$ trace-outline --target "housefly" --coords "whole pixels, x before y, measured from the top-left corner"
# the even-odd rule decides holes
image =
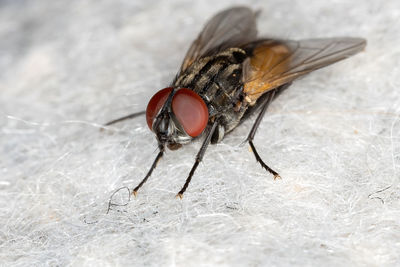
[[[181,198],[186,190],[198,165],[202,160],[208,145],[218,143],[230,132],[253,113],[259,113],[246,139],[258,163],[276,178],[280,178],[279,174],[263,161],[255,148],[253,140],[259,125],[271,101],[295,80],[313,71],[342,60],[363,50],[366,45],[366,39],[342,37],[338,38],[311,39],[296,41],[265,38],[257,38],[256,19],[257,13],[246,7],[233,7],[217,14],[209,21],[189,49],[175,78],[169,86],[159,91],[150,99],[146,111],[133,114],[111,121],[108,125],[145,114],[148,127],[155,134],[158,144],[159,152],[145,177],[133,190],[134,196],[149,178],[167,148],[174,150],[196,139],[204,137],[202,145],[196,156],[194,164],[183,186],[176,196]]]

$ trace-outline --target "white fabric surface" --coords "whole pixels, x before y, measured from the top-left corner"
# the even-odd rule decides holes
[[[400,2],[396,0],[380,1],[295,1],[281,0],[259,1],[127,1],[1,1],[0,9],[0,264],[6,266],[69,265],[78,266],[400,266],[400,68]],[[115,189],[125,185],[132,188],[142,179],[156,155],[156,141],[142,117],[116,125],[112,131],[98,131],[101,123],[145,108],[150,97],[169,83],[175,74],[187,49],[208,18],[220,10],[239,3],[262,9],[258,22],[260,35],[290,39],[343,36],[364,37],[369,41],[365,52],[316,72],[296,82],[272,104],[256,135],[255,143],[264,160],[281,174],[282,180],[276,181],[257,164],[247,145],[242,145],[254,119],[247,121],[216,146],[210,146],[183,199],[178,201],[174,196],[184,183],[201,143],[197,142],[176,151],[169,151],[137,197],[119,212],[114,210],[105,215],[108,198]]]

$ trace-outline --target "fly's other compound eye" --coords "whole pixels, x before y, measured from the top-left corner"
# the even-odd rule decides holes
[[[193,91],[186,88],[182,88],[175,93],[172,100],[172,110],[175,116],[186,132],[186,133],[192,137],[195,137],[201,134],[206,127],[208,122],[208,109],[205,103],[201,97]]]
[[[163,106],[172,90],[172,87],[168,87],[160,90],[151,98],[146,109],[146,120],[149,128],[152,130],[152,126],[154,118],[156,117],[159,111],[162,107]]]

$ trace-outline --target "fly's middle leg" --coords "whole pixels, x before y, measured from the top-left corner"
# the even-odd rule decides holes
[[[117,119],[115,119],[106,123],[105,125],[104,123],[104,126],[108,126],[122,121],[135,118],[145,114],[147,112],[145,111],[140,111],[142,112],[133,113],[122,117]]]
[[[272,174],[274,175],[274,179],[276,179],[281,178],[279,174],[271,168],[262,160],[257,151],[253,143],[254,137],[262,119],[267,109],[275,94],[275,90],[271,92],[270,91],[270,95],[263,101],[265,102],[261,104],[261,110],[256,119],[248,136],[246,140],[247,141],[248,141],[253,153],[255,156],[256,160],[260,163],[262,167]]]

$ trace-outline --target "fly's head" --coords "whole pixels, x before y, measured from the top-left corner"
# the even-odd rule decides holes
[[[206,127],[208,122],[208,110],[207,106],[201,97],[190,89],[184,88],[176,88],[168,87],[157,92],[150,100],[146,110],[146,118],[148,126],[155,134],[159,143],[163,146],[166,145],[172,150],[178,149],[181,145],[189,142],[194,138],[200,135]]]

